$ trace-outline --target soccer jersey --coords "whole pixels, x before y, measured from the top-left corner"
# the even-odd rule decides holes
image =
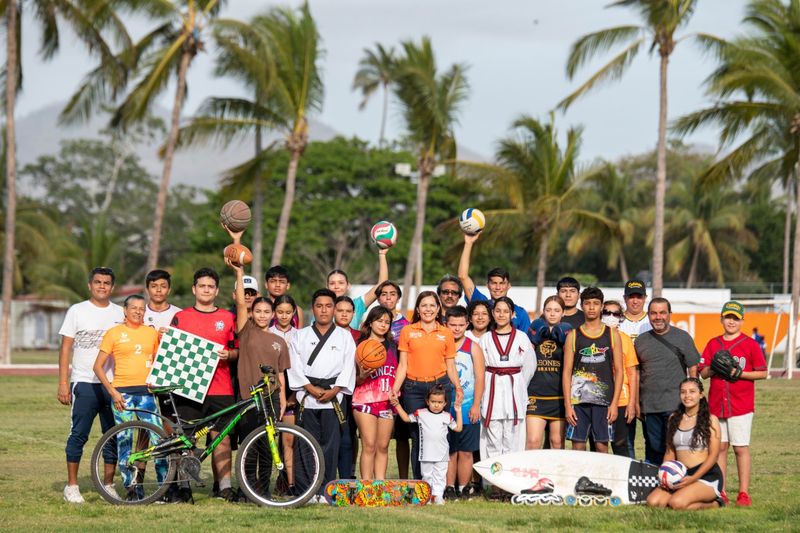
[[[562,384],[561,380],[562,376],[563,348],[566,337],[565,328],[560,324],[551,327],[546,324],[530,335],[536,354],[537,368],[535,373],[528,385],[528,395],[534,397],[542,399],[563,399]]]
[[[720,376],[712,373],[708,395],[709,408],[711,413],[719,418],[725,419],[734,416],[740,416],[754,412],[754,403],[755,385],[754,381],[742,379],[735,382],[729,382]],[[711,361],[715,353],[721,350],[728,350],[737,361],[741,369],[745,372],[762,371],[767,370],[766,362],[761,348],[756,341],[741,333],[738,337],[731,340],[725,340],[722,336],[711,339],[705,347],[698,365],[698,371],[711,365]]]
[[[472,423],[469,418],[469,412],[474,403],[475,385],[475,374],[473,358],[473,349],[478,343],[469,338],[465,337],[462,346],[456,350],[455,363],[463,393],[463,399],[461,408],[463,424],[467,425]],[[452,404],[449,411],[454,418],[456,414],[455,408]]]
[[[613,339],[612,330],[604,324],[601,331],[597,336],[591,336],[585,332],[583,325],[576,329],[573,339],[574,362],[571,391],[571,404],[589,404],[605,406],[610,405],[614,394]]]
[[[93,368],[104,334],[113,326],[124,321],[124,314],[122,308],[118,305],[110,302],[106,307],[95,306],[89,299],[71,306],[67,312],[59,334],[73,339],[73,351],[71,377],[71,382],[100,383],[99,379],[94,373]],[[110,364],[107,368],[107,376],[111,379]]]
[[[641,334],[653,329],[646,313],[638,320],[631,320],[626,314],[619,325],[619,331],[629,336],[631,340],[635,342],[636,338]]]
[[[520,306],[515,304],[514,308],[515,314],[512,320],[512,324],[515,328],[525,332],[527,332],[531,324],[529,315],[525,309]],[[472,298],[467,300],[467,305],[473,301],[489,301],[491,300],[476,287],[475,288],[472,295]]]
[[[457,423],[449,413],[445,411],[435,414],[431,412],[428,409],[424,408],[415,411],[413,414],[409,414],[409,419],[411,423],[417,423],[419,427],[419,460],[426,462],[439,462],[447,459],[449,455],[449,444],[447,438],[448,429],[456,429]]]
[[[192,307],[178,312],[173,318],[171,325],[176,328],[196,335],[205,339],[222,345],[225,349],[229,350],[235,347],[234,341],[235,321],[234,316],[227,310],[218,308],[214,311],[204,312]],[[233,395],[234,393],[229,364],[227,360],[220,359],[208,390],[207,394],[211,396],[224,395]]]
[[[291,366],[288,373],[291,389],[297,391],[297,399],[305,408],[316,409],[334,409],[332,402],[322,403],[307,393],[304,386],[312,383],[312,380],[332,380],[330,388],[337,386],[342,390],[337,396],[338,401],[342,403],[344,394],[352,394],[355,384],[355,344],[351,335],[347,330],[332,324],[326,334],[322,334],[312,325],[299,330],[290,344]],[[312,354],[320,342],[324,343],[315,358],[311,360]]]
[[[163,311],[156,311],[152,309],[149,304],[146,307],[144,317],[144,324],[153,327],[158,331],[162,328],[168,328],[172,324],[172,320],[177,313],[182,309],[171,304]]]
[[[388,401],[390,392],[394,385],[398,362],[396,345],[393,342],[385,341],[383,343],[387,353],[386,361],[383,366],[373,371],[360,385],[356,386],[353,392],[353,404],[367,404]]]
[[[132,326],[127,323],[123,323],[109,329],[104,336],[99,349],[113,358],[114,362],[114,376],[111,384],[116,388],[144,386],[152,365],[153,360],[158,347],[158,333],[154,328],[144,325]]]

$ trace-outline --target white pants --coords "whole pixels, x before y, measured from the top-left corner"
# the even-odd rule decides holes
[[[449,458],[438,462],[424,461],[420,461],[421,472],[423,481],[427,482],[431,487],[431,494],[438,501],[442,499],[446,483],[446,476],[449,462]]]
[[[515,426],[513,419],[504,419],[502,420],[491,420],[487,428],[483,423],[481,424],[480,447],[480,451],[481,459],[485,459],[500,456],[509,453],[521,451],[525,450],[526,430],[525,420],[518,421]]]

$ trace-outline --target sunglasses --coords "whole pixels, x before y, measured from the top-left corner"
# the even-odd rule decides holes
[[[454,290],[441,290],[440,293],[441,295],[452,296],[459,296],[462,294],[458,291]]]
[[[602,312],[603,317],[604,316],[614,316],[618,318],[622,318],[624,314],[620,311],[615,312],[604,310]]]

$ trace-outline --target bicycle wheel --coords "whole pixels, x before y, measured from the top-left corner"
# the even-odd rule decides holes
[[[239,447],[236,463],[236,469],[239,485],[250,501],[262,506],[288,508],[303,505],[317,493],[323,480],[324,467],[324,458],[322,448],[312,435],[302,428],[292,425],[277,423],[275,437],[279,447],[284,434],[294,436],[293,454],[293,470],[290,474],[293,478],[294,484],[290,486],[285,483],[286,474],[274,465],[267,432],[263,427],[252,431]]]
[[[176,474],[177,466],[177,456],[132,462],[128,460],[132,452],[142,451],[157,444],[168,437],[163,429],[151,423],[135,420],[116,425],[104,434],[98,442],[93,452],[91,462],[91,477],[95,488],[102,497],[110,503],[120,505],[139,505],[153,502],[162,497],[169,487]]]

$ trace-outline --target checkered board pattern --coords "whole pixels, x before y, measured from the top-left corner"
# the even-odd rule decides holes
[[[183,384],[183,388],[175,390],[175,394],[200,403],[204,400],[217,366],[219,359],[218,353],[224,346],[178,329],[169,328],[163,335],[146,383],[155,387]]]
[[[629,468],[628,477],[628,498],[631,503],[641,503],[646,501],[647,497],[652,490],[659,486],[658,475],[658,467],[654,465],[649,464],[639,461],[632,461]]]

